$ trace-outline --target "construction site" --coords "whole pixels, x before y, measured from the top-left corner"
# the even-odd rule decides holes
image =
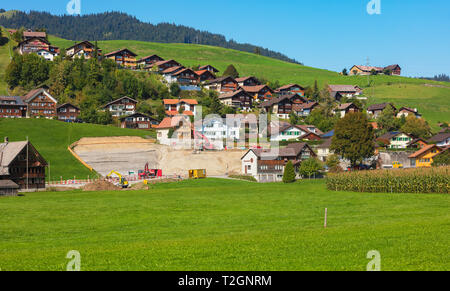
[[[160,169],[163,177],[178,177],[187,178],[191,169],[206,169],[208,176],[212,176],[221,177],[241,173],[241,158],[244,153],[244,150],[211,151],[177,150],[165,145],[156,144],[154,140],[150,140],[137,137],[109,137],[107,138],[83,138],[71,146],[73,150],[86,164],[90,166],[103,177],[107,176],[113,171],[129,177],[139,177],[139,172],[144,170],[146,165],[151,169]]]

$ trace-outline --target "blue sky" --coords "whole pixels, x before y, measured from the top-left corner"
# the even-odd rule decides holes
[[[368,15],[366,7],[370,0],[218,0],[172,0],[168,1],[140,0],[81,0],[83,14],[110,11],[121,11],[131,14],[144,21],[154,23],[167,22],[185,25],[199,29],[222,34],[239,42],[247,42],[281,52],[310,66],[338,71],[356,64],[365,64],[368,56],[371,65],[382,66],[397,63],[401,65],[405,76],[430,76],[441,73],[450,74],[450,0],[381,0],[381,15]],[[65,14],[68,0],[23,0],[15,3],[11,1],[0,4],[0,8],[10,9],[46,11],[55,14]]]

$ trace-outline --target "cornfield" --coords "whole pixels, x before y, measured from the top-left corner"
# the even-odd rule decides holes
[[[358,192],[381,193],[449,193],[450,187],[450,166],[437,168],[428,168],[397,170],[383,170],[359,172],[352,172],[337,174],[329,174],[327,181],[327,189],[334,191],[347,191]]]

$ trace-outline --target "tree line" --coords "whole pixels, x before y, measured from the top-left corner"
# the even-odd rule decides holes
[[[161,23],[156,25],[143,22],[132,16],[121,12],[108,12],[96,14],[90,14],[79,16],[63,15],[57,16],[46,12],[30,11],[29,13],[18,11],[12,15],[4,16],[0,16],[0,25],[10,28],[18,28],[22,27],[35,30],[46,28],[47,32],[56,36],[74,41],[89,40],[134,40],[165,43],[180,43],[208,45],[221,47],[258,54],[293,63],[301,63],[281,53],[246,43],[238,43],[232,39],[228,40],[222,35],[199,30],[186,26],[167,23]]]

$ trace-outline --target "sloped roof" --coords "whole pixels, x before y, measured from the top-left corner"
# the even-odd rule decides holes
[[[56,103],[57,103],[57,100],[51,96],[48,92],[48,91],[43,88],[38,88],[33,90],[32,90],[29,92],[24,96],[22,96],[22,100],[26,103],[28,103],[32,100],[39,94],[43,93],[46,95]]]
[[[11,180],[0,180],[0,189],[19,189],[19,187],[16,183]]]
[[[151,55],[150,55],[142,58],[137,61],[139,62],[144,61],[151,58],[157,58],[163,60],[161,61],[165,60],[161,57],[155,54]]]
[[[136,54],[130,50],[126,48],[118,50],[105,54],[104,56],[106,57],[118,54],[119,53],[124,51],[128,51],[131,55],[136,56],[138,55]]]
[[[436,135],[429,139],[429,142],[433,142],[438,143],[444,141],[449,138],[450,138],[450,132],[443,132],[441,133],[440,133]]]
[[[173,105],[181,103],[185,103],[193,105],[198,105],[198,101],[194,99],[163,99],[163,103],[166,105]]]
[[[241,89],[240,90],[224,93],[218,96],[220,97],[217,98],[222,99],[224,99],[231,98],[235,96],[244,93],[242,94],[247,94],[248,96],[248,93]]]
[[[211,80],[209,80],[209,81],[205,83],[208,84],[220,83],[228,79],[232,80],[233,82],[237,83],[236,80],[229,76],[223,76],[225,77],[221,77]]]
[[[135,103],[138,103],[138,101],[134,99],[127,96],[126,96],[119,98],[108,103],[103,106],[102,108],[104,108],[116,102],[126,98],[129,99]]]
[[[297,84],[287,84],[289,85],[285,85],[275,90],[277,92],[289,89],[293,87],[299,87],[303,90],[305,88]]]
[[[404,134],[412,138],[412,136],[408,134],[401,132],[389,132],[379,137],[377,140],[385,140],[389,141],[393,138],[401,134]]]
[[[353,85],[329,85],[329,88],[334,92],[355,92],[356,94],[357,90],[356,87]]]
[[[266,85],[259,85],[255,86],[241,86],[242,89],[247,92],[252,93],[257,93],[266,88],[271,92],[273,92],[273,90],[269,87]]]
[[[383,110],[389,105],[391,105],[394,110],[396,110],[396,107],[391,103],[383,103],[379,104],[374,104],[368,107],[368,111],[374,111]]]
[[[37,38],[46,38],[47,35],[46,32],[30,31],[24,31],[23,34],[23,36],[28,38],[32,38],[36,37]]]
[[[123,120],[127,119],[125,118],[136,117],[144,117],[152,119],[153,120],[157,120],[149,115],[142,113],[137,113],[139,112],[132,114],[131,115],[123,116],[118,119]]]
[[[438,146],[434,145],[430,145],[426,146],[409,156],[409,158],[416,158],[420,156],[430,150],[434,148],[436,148],[441,149]]]
[[[57,109],[67,106],[70,106],[75,108],[79,110],[80,110],[80,108],[70,103],[65,103],[57,107]]]
[[[84,41],[83,41],[76,43],[70,47],[65,50],[69,50],[75,47],[76,46],[83,44],[87,44],[89,46],[95,47],[95,45],[90,42],[86,40]]]
[[[210,65],[203,65],[205,66],[201,66],[200,65],[199,70],[204,70],[208,67],[211,67],[212,68],[214,72],[219,72],[219,70],[214,67]]]
[[[359,108],[353,103],[343,103],[345,104],[341,104],[338,106],[338,110],[347,110],[349,108],[354,107]]]
[[[15,101],[15,105],[20,105],[24,106],[27,104],[25,104],[20,96],[0,96],[0,103],[1,105],[1,101]]]
[[[179,126],[181,122],[186,122],[190,123],[190,120],[184,116],[178,116],[180,115],[172,117],[167,117],[163,119],[160,124],[155,128],[158,129],[166,129],[175,128]]]

